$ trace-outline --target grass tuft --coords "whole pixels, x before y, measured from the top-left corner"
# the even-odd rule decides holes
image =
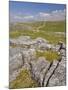
[[[59,54],[55,51],[50,50],[46,51],[42,51],[44,52],[36,51],[36,55],[37,59],[39,57],[46,57],[44,58],[50,62],[54,61],[55,60],[59,60],[60,56],[61,55],[57,55]]]
[[[13,87],[14,89],[17,88],[26,88],[37,87],[38,85],[36,81],[31,78],[31,75],[29,71],[25,69],[26,70],[22,70],[20,74],[18,74],[20,75],[16,77],[16,79],[11,82],[10,82],[9,86],[12,90]]]

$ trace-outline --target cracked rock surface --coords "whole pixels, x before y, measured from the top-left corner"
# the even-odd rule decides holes
[[[23,36],[21,37],[17,38],[19,39],[14,39],[10,40],[10,44],[9,53],[10,57],[9,64],[9,80],[10,82],[16,79],[16,78],[19,74],[21,70],[26,69],[30,70],[32,78],[37,81],[38,84],[39,82],[39,86],[42,87],[58,86],[62,86],[66,85],[66,57],[65,53],[66,55],[65,51],[66,53],[65,45],[63,45],[63,46],[60,50],[61,45],[60,47],[60,44],[55,46],[51,44],[47,43],[49,42],[41,38],[38,38],[34,40],[33,40],[29,37]],[[39,50],[45,51],[44,50],[52,49],[54,51],[60,52],[59,53],[61,56],[60,60],[53,60],[53,62],[50,62],[43,57],[36,58],[36,52],[37,48]],[[11,45],[15,45],[17,46],[13,48],[12,46],[11,48]],[[29,48],[28,46],[29,44]],[[24,47],[21,47],[22,46]]]

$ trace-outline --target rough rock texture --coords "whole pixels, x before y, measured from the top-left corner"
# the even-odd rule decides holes
[[[50,61],[49,63],[47,60],[46,61],[44,57],[40,57],[37,61],[31,62],[32,66],[31,73],[32,71],[32,76],[35,80],[39,82],[42,87],[42,85],[44,75],[48,69],[50,65]]]
[[[48,86],[62,86],[66,85],[66,61],[65,57],[62,57],[61,61],[60,61],[58,66],[54,73],[50,79],[49,81]]]
[[[11,72],[17,69],[22,67],[23,63],[22,56],[19,52],[19,54],[17,54],[11,58],[9,66],[9,68]]]
[[[65,76],[66,71],[65,73],[65,68],[61,66],[62,67],[59,66],[56,70],[52,77],[51,78],[49,82],[48,86],[62,86],[66,85],[66,82],[65,79],[66,81]]]
[[[49,80],[53,74],[55,69],[56,69],[59,62],[60,61],[55,60],[57,61],[54,61],[52,65],[48,71],[45,76],[44,85],[45,86],[47,86],[49,81]]]
[[[31,37],[28,36],[20,36],[19,38],[15,39],[11,39],[9,40],[10,44],[11,45],[22,46],[26,48],[27,47],[28,49],[28,45],[31,49],[32,48],[44,50],[52,48],[52,47],[51,43],[50,45],[48,41],[42,38],[38,37],[38,38],[33,40],[29,38]]]
[[[30,70],[32,78],[36,80],[38,82],[39,86],[43,87],[48,86],[46,87],[51,86],[62,86],[66,85],[66,49],[65,44],[62,44],[62,47],[61,44],[53,45],[49,44],[48,41],[41,38],[38,38],[34,40],[30,39],[30,37],[22,36],[23,37],[19,37],[19,38],[14,40],[10,40],[10,44],[16,44],[16,45],[20,44],[25,46],[26,45],[30,45],[30,47],[28,48],[18,46],[20,47],[17,47],[17,46],[14,48],[10,47],[9,52],[10,57],[9,64],[9,75],[10,73],[9,78],[10,82],[14,80],[19,75],[20,71],[21,70],[26,68],[26,69]],[[53,62],[50,62],[48,61],[43,57],[36,58],[36,50],[40,50],[45,51],[43,50],[47,50],[50,49],[54,51],[57,51],[60,56],[61,54],[61,59],[59,60],[53,60]]]
[[[23,68],[30,69],[30,65],[29,65],[30,61],[35,60],[35,50],[34,49],[29,49],[30,50],[22,49],[22,48],[18,48],[16,47],[16,48],[12,48],[10,47],[10,51],[9,52],[10,52],[10,58],[9,58],[9,73],[10,75],[9,75],[10,77],[9,78],[10,78],[10,81],[13,80],[15,78],[15,75],[17,76],[18,74],[19,69]],[[16,74],[15,74],[16,73]]]

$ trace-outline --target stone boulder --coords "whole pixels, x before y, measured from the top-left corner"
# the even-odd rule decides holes
[[[24,57],[24,62],[26,63],[30,63],[30,61],[35,60],[36,56],[36,54],[35,49],[28,49],[24,50],[21,52]]]
[[[23,49],[24,48],[16,47],[15,48],[9,47],[9,54],[10,58],[11,58],[17,54],[19,54]]]
[[[10,73],[12,73],[16,70],[17,70],[23,66],[23,62],[21,53],[14,55],[11,59],[10,57],[9,65],[9,69]]]
[[[46,61],[44,57],[41,57],[36,61],[31,62],[32,68],[31,67],[32,76],[37,82],[38,80],[38,83],[42,86],[43,79],[44,75],[48,69],[50,65],[50,64],[47,60]]]
[[[66,74],[66,69],[64,67],[60,66],[56,69],[56,70],[54,74],[52,76],[49,81],[48,86],[52,86],[50,87],[55,86],[65,86],[66,84],[66,76],[65,72]]]
[[[55,86],[65,86],[66,84],[66,61],[65,57],[62,57],[61,62],[60,60],[59,64],[54,73],[50,79],[48,85],[48,86],[52,86],[50,87]]]
[[[55,60],[54,60],[50,68],[47,72],[44,79],[44,86],[48,86],[49,79],[50,79],[56,69],[58,65],[59,61]]]

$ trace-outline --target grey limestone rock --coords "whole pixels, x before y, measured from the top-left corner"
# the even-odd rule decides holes
[[[43,85],[43,87],[50,86],[62,86],[66,85],[66,51],[65,47],[66,48],[65,44],[61,42],[58,43],[61,43],[56,45],[48,44],[50,43],[46,40],[42,38],[38,37],[37,39],[33,39],[33,40],[28,36],[20,36],[19,38],[15,39],[11,39],[9,40],[11,46],[12,44],[20,45],[20,46],[18,47],[12,48],[10,45],[9,52],[9,75],[10,73],[9,77],[10,75],[9,80],[11,81],[15,79],[18,74],[19,74],[21,69],[26,69],[30,70],[32,78],[36,80],[42,88]],[[47,50],[50,49],[54,51],[57,51],[59,56],[60,54],[61,56],[61,60],[59,61],[60,60],[55,60],[52,62],[47,61],[44,57],[42,57],[36,58],[36,50],[40,51],[44,52],[43,51]],[[23,45],[25,46],[26,47],[20,47],[22,44]],[[25,48],[27,47],[26,46],[30,46],[29,48]],[[62,43],[62,45],[60,44]]]
[[[9,68],[10,73],[14,72],[13,71],[18,69],[22,67],[23,65],[22,55],[20,53],[15,55],[11,58],[10,57]]]
[[[47,86],[49,81],[49,80],[53,74],[55,69],[56,69],[57,66],[59,62],[60,61],[54,60],[52,65],[48,71],[45,76],[44,85],[45,86]]]
[[[42,87],[42,83],[43,81],[44,75],[47,71],[50,65],[50,61],[49,63],[47,60],[46,61],[44,57],[40,57],[37,61],[32,62],[32,74],[35,80],[37,80],[40,84]]]
[[[54,73],[50,79],[48,85],[49,86],[65,86],[66,84],[66,59],[63,55],[62,58],[60,62],[59,63],[59,64]]]

